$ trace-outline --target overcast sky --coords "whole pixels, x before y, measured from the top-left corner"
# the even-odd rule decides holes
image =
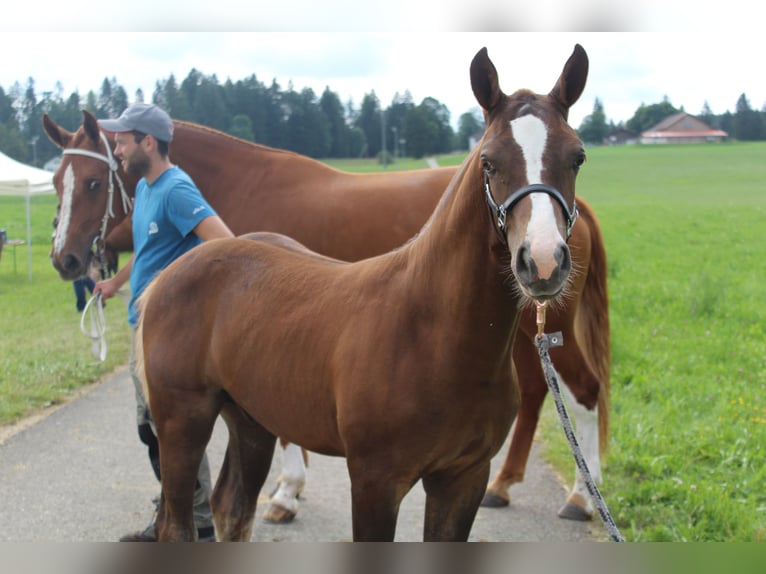
[[[115,78],[132,99],[139,86],[150,100],[156,82],[173,74],[180,83],[193,68],[207,75],[215,74],[220,82],[241,80],[253,74],[267,86],[275,78],[284,90],[291,81],[296,91],[310,86],[319,97],[326,86],[338,94],[345,104],[350,98],[358,108],[364,95],[374,90],[386,108],[395,94],[409,90],[417,104],[427,95],[447,105],[454,125],[461,114],[475,107],[468,72],[472,57],[485,45],[499,73],[501,87],[508,93],[522,87],[546,94],[553,86],[576,42],[582,44],[590,58],[590,74],[583,96],[570,112],[570,123],[577,128],[584,117],[592,112],[596,97],[603,103],[608,120],[627,121],[641,104],[659,103],[666,96],[672,104],[696,115],[706,100],[714,113],[733,112],[739,96],[745,92],[752,107],[760,110],[766,103],[766,81],[763,36],[753,33],[728,34],[725,39],[707,29],[651,32],[453,32],[397,30],[390,32],[200,32],[133,32],[121,30],[119,18],[110,32],[93,32],[94,23],[77,19],[76,9],[59,29],[82,29],[87,31],[46,32],[47,19],[21,33],[3,23],[0,27],[0,84],[6,91],[17,81],[24,87],[29,77],[34,78],[36,93],[53,90],[57,81],[63,85],[65,97],[76,90],[83,96],[90,90],[98,91],[104,78]],[[137,21],[135,12],[144,0],[139,0],[120,9]],[[473,6],[492,6],[492,0],[475,0]],[[186,28],[205,29],[202,21]],[[73,8],[92,0],[74,0]],[[157,21],[170,22],[167,13]],[[288,12],[295,5],[283,3]]]

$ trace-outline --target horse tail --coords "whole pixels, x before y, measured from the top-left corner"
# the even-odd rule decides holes
[[[152,291],[156,281],[152,280],[137,299],[136,304],[138,315],[138,321],[135,334],[134,347],[135,373],[141,384],[143,395],[148,404],[149,400],[148,385],[145,368],[145,364],[143,338],[145,309],[151,296]]]
[[[576,317],[576,322],[579,340],[583,343],[583,353],[598,379],[600,385],[598,394],[599,448],[602,453],[606,452],[608,445],[610,390],[610,369],[611,363],[610,332],[607,283],[607,258],[600,226],[593,210],[586,202],[582,201],[578,203],[580,218],[587,222],[590,232],[591,243],[590,263],[587,269],[587,275]]]

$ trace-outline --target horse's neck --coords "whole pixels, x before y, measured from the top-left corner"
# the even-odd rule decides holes
[[[479,319],[487,324],[493,320],[498,327],[504,322],[509,332],[514,321],[518,302],[510,286],[510,256],[499,249],[481,185],[481,172],[478,164],[467,162],[452,181],[420,235],[405,248],[403,255],[407,261],[408,272],[417,277],[413,283],[426,282],[434,294],[434,303],[444,305],[454,315],[461,313],[473,324]]]

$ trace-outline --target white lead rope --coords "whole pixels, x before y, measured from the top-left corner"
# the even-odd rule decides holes
[[[107,357],[106,328],[106,323],[102,293],[100,291],[90,297],[82,313],[80,323],[80,329],[82,334],[92,340],[92,351],[95,358],[103,363]],[[115,295],[128,307],[130,296],[129,290],[119,289]],[[86,329],[86,322],[90,322],[90,328]]]
[[[103,305],[100,291],[89,299],[84,309],[81,317],[80,326],[81,333],[92,340],[92,350],[94,357],[101,362],[105,361],[107,355],[106,330],[106,324]],[[90,329],[86,330],[86,317],[89,317]]]

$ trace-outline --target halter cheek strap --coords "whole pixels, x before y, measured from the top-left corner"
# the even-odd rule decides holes
[[[63,155],[79,155],[97,159],[106,163],[109,169],[108,197],[99,235],[95,238],[94,243],[104,244],[108,223],[109,219],[115,217],[113,209],[114,181],[116,180],[119,185],[124,214],[128,214],[132,208],[132,201],[127,193],[123,182],[118,173],[119,163],[115,158],[112,152],[108,139],[104,133],[100,131],[100,137],[104,144],[106,151],[106,155],[96,152],[88,150],[72,149],[67,149],[63,151]],[[99,262],[103,265],[102,255],[103,249],[103,245],[99,245]]]
[[[576,200],[573,200],[573,207],[571,211],[568,205],[562,194],[554,187],[544,184],[533,184],[521,188],[509,196],[503,203],[499,205],[495,202],[490,189],[489,176],[485,171],[484,175],[485,183],[485,193],[488,204],[497,221],[497,227],[502,243],[506,243],[505,233],[507,213],[513,209],[518,202],[528,195],[535,193],[546,193],[558,202],[563,210],[567,221],[566,235],[567,241],[571,235],[572,228],[576,221],[578,216],[578,212]]]

